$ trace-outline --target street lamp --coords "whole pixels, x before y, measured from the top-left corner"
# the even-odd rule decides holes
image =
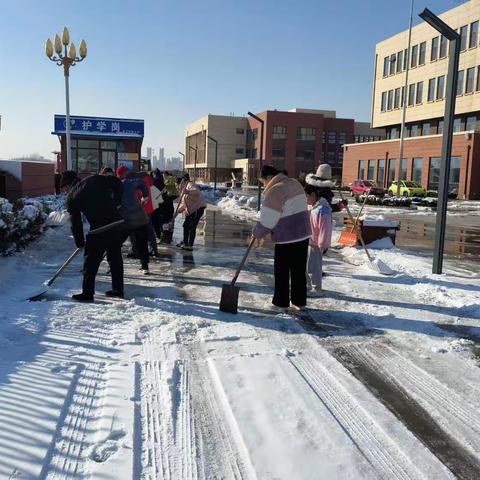
[[[195,152],[194,159],[194,167],[193,180],[195,184],[196,178],[196,174],[197,156],[197,152],[198,148],[189,145],[189,149],[195,150],[193,151]]]
[[[61,39],[56,33],[54,40],[54,45],[48,37],[45,47],[45,52],[48,58],[59,66],[63,66],[65,81],[66,105],[66,140],[67,162],[67,170],[72,170],[70,130],[70,117],[69,94],[69,71],[71,66],[74,66],[85,59],[87,55],[87,47],[86,43],[83,39],[80,44],[79,51],[80,56],[78,58],[75,44],[70,41],[70,35],[68,29],[64,27]]]
[[[206,137],[215,143],[215,155],[214,174],[214,195],[215,197],[217,186],[217,172],[218,152],[218,141],[212,137],[208,135]]]
[[[443,267],[443,259],[445,240],[446,221],[451,158],[453,135],[453,131],[457,86],[457,79],[459,63],[461,36],[454,30],[429,10],[426,9],[418,15],[429,24],[449,41],[449,61],[446,88],[444,118],[444,126],[442,142],[442,149],[438,195],[438,199],[435,234],[435,244],[432,273],[441,275]]]
[[[185,154],[179,151],[178,153],[182,156],[182,172],[186,171],[185,170]]]
[[[250,116],[259,122],[260,122],[261,126],[260,152],[259,161],[259,170],[258,174],[259,176],[262,168],[263,160],[263,150],[264,128],[264,120],[255,115],[249,111],[248,114]],[[261,196],[261,184],[259,180],[258,181],[258,203],[257,210],[260,210]]]

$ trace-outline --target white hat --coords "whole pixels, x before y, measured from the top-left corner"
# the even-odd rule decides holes
[[[320,164],[316,172],[316,176],[319,177],[324,180],[331,180],[332,178],[332,172],[331,167],[329,164],[325,163],[324,164]]]
[[[327,180],[318,176],[314,174],[308,174],[306,177],[306,183],[313,186],[320,187],[326,187],[333,188],[334,184],[331,180]]]

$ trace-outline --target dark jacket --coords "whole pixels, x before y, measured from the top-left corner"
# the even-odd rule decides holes
[[[77,247],[83,247],[85,243],[81,213],[83,213],[89,222],[91,229],[95,229],[122,219],[118,209],[121,204],[123,190],[123,186],[120,180],[112,176],[92,175],[74,184],[71,189],[66,198],[66,207],[71,216],[72,233]]]
[[[149,193],[147,186],[142,178],[143,174],[139,174],[131,172],[127,176],[123,181],[123,193],[120,212],[125,221],[125,227],[129,229],[135,229],[147,225],[149,222],[149,218],[144,209],[136,193],[140,191],[144,199],[148,199]]]

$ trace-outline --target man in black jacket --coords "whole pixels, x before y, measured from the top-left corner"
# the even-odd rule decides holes
[[[81,213],[83,213],[90,225],[91,230],[105,226],[122,219],[118,209],[121,204],[123,189],[122,182],[114,176],[92,175],[80,181],[74,171],[66,171],[62,176],[62,187],[71,187],[66,199],[67,209],[71,216],[72,231],[77,248],[84,248],[83,288],[82,293],[71,296],[74,300],[85,302],[93,302],[95,290],[95,278],[100,264],[106,252],[110,266],[112,279],[112,290],[106,292],[106,296],[123,298],[124,294],[123,263],[121,251],[122,241],[122,226],[120,225],[98,234],[87,234],[85,240]]]

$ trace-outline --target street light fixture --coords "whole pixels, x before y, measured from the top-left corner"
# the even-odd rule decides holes
[[[258,174],[259,176],[263,165],[263,151],[264,129],[264,120],[249,111],[248,114],[250,116],[256,120],[261,124],[261,131],[260,148],[259,165],[259,169]],[[257,210],[260,210],[261,196],[261,184],[259,180],[258,181],[258,201]]]
[[[182,172],[186,171],[185,170],[185,154],[179,151],[178,153],[182,156]]]
[[[54,45],[48,37],[45,47],[45,52],[48,58],[59,66],[63,66],[65,81],[66,107],[66,140],[67,162],[67,171],[72,169],[71,149],[70,130],[70,117],[69,94],[69,71],[71,67],[84,60],[87,56],[87,46],[85,40],[81,41],[79,49],[80,56],[78,56],[74,42],[70,42],[70,34],[66,26],[64,27],[61,39],[56,33],[54,40]]]
[[[429,10],[426,9],[418,15],[429,24],[449,41],[449,61],[446,88],[444,118],[444,126],[442,142],[442,149],[438,195],[438,199],[435,234],[435,244],[432,273],[436,274],[441,274],[443,269],[443,260],[445,240],[446,221],[451,158],[453,135],[454,118],[457,87],[457,79],[459,63],[461,36],[454,30]]]
[[[217,186],[217,175],[218,155],[218,141],[212,137],[208,135],[207,134],[207,138],[215,143],[215,155],[214,174],[214,197],[215,197]]]
[[[198,148],[189,145],[189,149],[195,150],[193,151],[195,152],[194,159],[194,167],[193,180],[195,184],[196,178],[196,174],[197,156],[197,152]]]

